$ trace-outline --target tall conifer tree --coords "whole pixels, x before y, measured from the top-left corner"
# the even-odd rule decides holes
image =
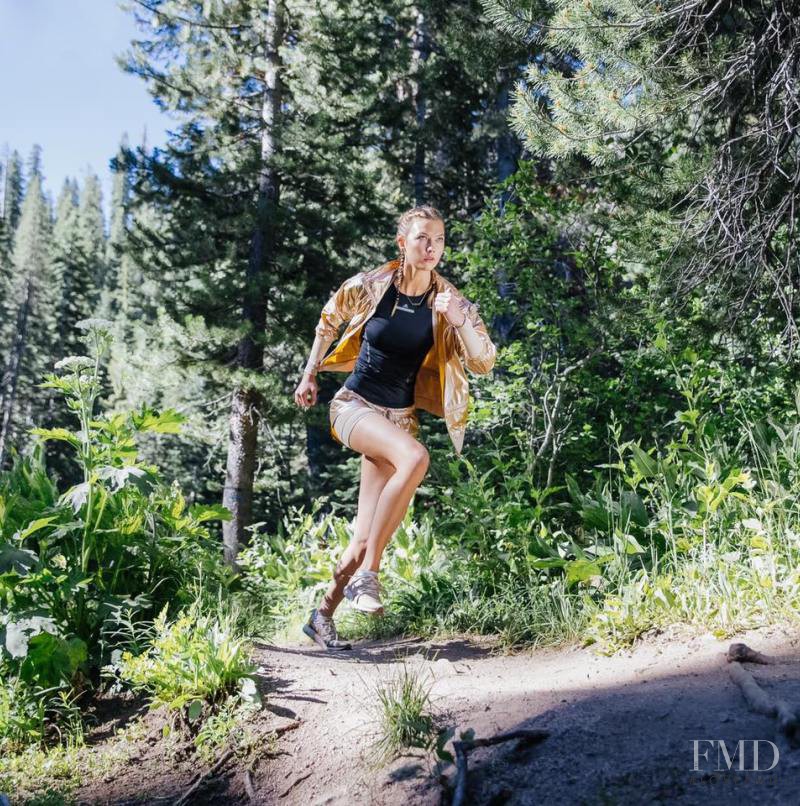
[[[39,161],[31,161],[35,172],[28,182],[13,251],[13,274],[9,298],[10,306],[14,312],[14,334],[5,357],[0,394],[0,465],[4,460],[13,436],[22,429],[39,421],[39,415],[47,410],[49,396],[36,387],[46,372],[52,369],[57,339],[57,311],[59,291],[50,254],[51,216],[48,202],[43,193]]]

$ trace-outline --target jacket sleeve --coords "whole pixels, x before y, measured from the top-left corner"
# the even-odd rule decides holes
[[[481,352],[476,356],[470,356],[456,328],[452,326],[452,334],[457,352],[465,368],[477,374],[486,374],[493,368],[496,356],[496,349],[478,312],[478,305],[469,301],[465,297],[460,296],[459,303],[469,320],[481,343]]]
[[[346,279],[324,306],[321,312],[319,320],[315,328],[315,333],[330,343],[338,337],[340,327],[350,321],[354,314],[356,302],[362,287],[359,276]]]

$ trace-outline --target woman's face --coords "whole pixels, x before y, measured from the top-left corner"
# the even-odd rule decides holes
[[[445,244],[444,235],[444,224],[441,220],[435,219],[413,218],[406,236],[398,236],[397,241],[400,247],[405,249],[407,265],[412,265],[417,268],[430,269],[435,268],[442,256]]]

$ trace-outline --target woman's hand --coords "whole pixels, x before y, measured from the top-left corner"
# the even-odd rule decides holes
[[[315,376],[311,374],[304,374],[294,393],[294,399],[296,404],[302,408],[307,408],[316,404],[318,392],[318,386]]]
[[[462,326],[466,320],[466,313],[462,311],[455,295],[448,289],[437,294],[434,301],[434,307],[437,312],[444,314],[449,323],[456,327]]]

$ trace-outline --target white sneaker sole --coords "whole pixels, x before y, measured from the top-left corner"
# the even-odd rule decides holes
[[[375,599],[364,601],[365,597],[363,595],[358,597],[354,600],[349,600],[351,607],[356,610],[368,614],[378,614],[383,612],[383,605]]]

